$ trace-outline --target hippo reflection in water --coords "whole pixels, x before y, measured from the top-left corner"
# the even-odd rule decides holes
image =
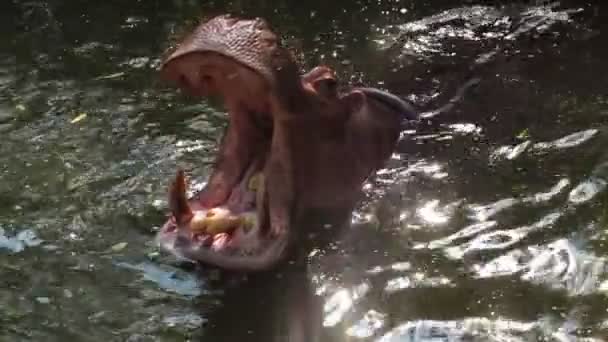
[[[286,257],[294,243],[303,235],[296,231],[297,222],[314,210],[325,212],[351,211],[361,197],[363,182],[386,162],[393,152],[404,120],[417,120],[417,115],[410,105],[394,95],[375,88],[351,88],[342,92],[332,69],[321,65],[302,75],[294,59],[265,21],[261,19],[244,19],[223,15],[200,24],[161,64],[162,77],[192,95],[204,97],[220,96],[229,115],[229,125],[224,135],[212,173],[205,187],[191,199],[186,198],[186,184],[183,172],[179,171],[169,190],[169,204],[172,216],[164,225],[157,236],[161,249],[179,257],[237,271],[258,271],[270,269]]]

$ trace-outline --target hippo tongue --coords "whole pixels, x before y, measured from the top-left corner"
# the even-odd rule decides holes
[[[229,238],[229,234],[225,233],[221,233],[213,236],[213,242],[211,246],[211,247],[214,251],[218,251],[224,248],[228,242]]]

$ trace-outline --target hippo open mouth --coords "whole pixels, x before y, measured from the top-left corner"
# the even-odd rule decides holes
[[[286,256],[286,249],[295,236],[292,225],[302,211],[311,207],[328,208],[350,208],[357,199],[362,182],[389,157],[399,136],[401,120],[417,118],[411,106],[396,96],[374,88],[355,88],[339,94],[334,73],[329,67],[317,66],[303,76],[293,58],[263,19],[244,20],[223,15],[216,17],[198,26],[161,64],[161,73],[164,78],[190,94],[203,97],[221,97],[229,117],[229,124],[222,140],[212,173],[204,189],[191,199],[186,198],[186,184],[183,172],[179,172],[170,189],[171,218],[161,229],[157,237],[162,249],[181,257],[239,271],[256,271],[270,268]]]
[[[190,199],[186,198],[187,185],[183,171],[179,171],[169,190],[169,204],[172,216],[160,230],[158,240],[162,249],[180,257],[194,261],[201,261],[224,268],[243,271],[264,269],[274,264],[283,256],[289,237],[289,230],[272,231],[270,222],[265,177],[265,169],[272,137],[272,119],[255,101],[245,101],[237,96],[246,92],[238,87],[247,87],[246,79],[257,81],[248,69],[235,74],[226,66],[233,64],[238,69],[243,67],[224,57],[213,55],[198,55],[200,59],[211,64],[199,63],[200,82],[190,79],[187,83],[183,83],[184,78],[196,74],[191,70],[178,67],[188,68],[187,59],[176,61],[178,69],[171,71],[180,77],[181,87],[196,94],[203,92],[210,96],[221,94],[228,109],[229,127],[224,137],[212,174],[204,189]],[[252,96],[256,100],[261,98]]]
[[[271,230],[264,178],[264,170],[271,143],[273,120],[269,94],[273,91],[275,74],[268,59],[268,53],[278,41],[262,20],[239,20],[226,16],[220,16],[198,27],[164,62],[161,67],[162,76],[191,95],[209,97],[220,97],[227,110],[230,121],[213,172],[205,189],[188,201],[185,197],[186,185],[183,172],[179,171],[169,193],[172,217],[161,229],[157,237],[162,249],[186,259],[205,262],[229,269],[248,270],[261,270],[274,264],[283,256],[289,237],[289,229]],[[315,79],[321,79],[323,74],[316,70],[314,75]]]

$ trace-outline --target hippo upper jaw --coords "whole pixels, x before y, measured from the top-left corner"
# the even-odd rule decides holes
[[[260,18],[250,19],[235,18],[228,15],[220,15],[205,23],[198,26],[188,35],[180,43],[163,61],[161,65],[161,73],[165,78],[170,80],[177,75],[173,73],[172,66],[176,64],[180,64],[179,60],[187,55],[202,53],[215,53],[231,59],[235,62],[247,67],[262,75],[268,81],[272,81],[274,77],[273,60],[278,60],[277,55],[280,43],[278,37],[270,28],[266,21]]]
[[[162,77],[188,94],[198,97],[217,97],[221,99],[230,115],[244,112],[248,115],[254,114],[269,113],[267,99],[272,87],[268,79],[261,77],[258,71],[250,68],[231,57],[212,51],[197,51],[181,55],[164,64],[161,73]]]

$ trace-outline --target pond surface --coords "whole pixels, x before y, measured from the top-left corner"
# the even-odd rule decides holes
[[[0,341],[600,341],[608,340],[607,208],[608,162],[608,82],[607,7],[579,1],[552,2],[418,1],[260,1],[249,4],[239,1],[13,1],[0,3]],[[187,268],[158,253],[151,239],[166,217],[166,188],[177,167],[185,167],[199,187],[204,183],[227,118],[220,107],[184,96],[159,81],[156,69],[162,52],[202,14],[226,11],[265,16],[299,54],[306,69],[323,62],[336,68],[344,81],[379,86],[403,97],[428,114],[449,101],[460,85],[475,76],[481,80],[449,112],[406,129],[390,163],[365,185],[366,199],[353,214],[352,226],[334,230],[332,243],[313,245],[305,266],[297,263],[277,271],[248,278],[203,267]]]

